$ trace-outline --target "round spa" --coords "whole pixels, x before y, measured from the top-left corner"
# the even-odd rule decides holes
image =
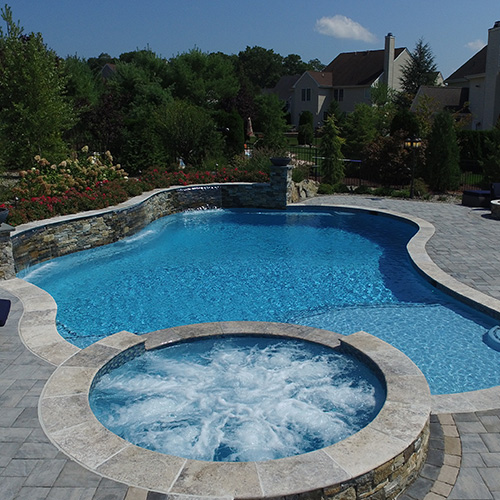
[[[41,422],[49,438],[69,456],[98,474],[152,491],[180,495],[244,498],[262,498],[319,493],[326,498],[394,498],[415,478],[425,459],[429,434],[430,394],[425,378],[409,358],[381,340],[363,332],[345,336],[313,328],[274,323],[232,322],[182,326],[138,336],[124,331],[110,336],[77,353],[56,370],[44,389],[40,405]]]

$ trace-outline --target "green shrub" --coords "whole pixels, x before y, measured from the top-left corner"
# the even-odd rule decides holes
[[[383,186],[382,187],[376,188],[373,192],[374,195],[379,196],[391,196],[393,191],[393,189],[389,187]]]
[[[313,143],[314,139],[314,129],[312,125],[313,124],[306,123],[301,125],[300,124],[298,131],[298,144],[301,145],[309,145]]]
[[[408,189],[404,189],[400,190],[393,190],[391,196],[395,198],[409,198],[410,196],[410,190]]]
[[[299,183],[308,178],[309,174],[309,166],[307,165],[298,165],[300,166],[295,166],[292,171],[292,178],[293,182]]]
[[[357,194],[370,194],[374,191],[370,187],[365,185],[362,185],[355,188],[354,193]]]
[[[337,183],[333,185],[333,189],[334,193],[349,193],[350,191],[350,189],[345,184],[341,183]]]
[[[330,184],[321,183],[319,186],[318,190],[318,194],[328,194],[326,195],[332,194],[334,193],[334,189],[332,185]]]
[[[414,192],[415,196],[422,198],[429,194],[429,188],[428,186],[423,179],[419,178],[415,178],[417,179],[414,179]]]
[[[304,172],[300,169],[298,168],[294,168],[292,171],[292,181],[296,183],[298,183],[302,182],[305,178]]]

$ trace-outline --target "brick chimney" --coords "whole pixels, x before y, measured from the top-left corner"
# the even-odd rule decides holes
[[[390,88],[394,88],[394,67],[395,45],[395,39],[392,33],[388,33],[385,39],[384,62],[384,70],[382,82]]]
[[[494,127],[499,117],[500,111],[500,21],[497,21],[494,25],[488,32],[488,39],[486,63],[484,90],[484,107],[482,129],[490,129]]]

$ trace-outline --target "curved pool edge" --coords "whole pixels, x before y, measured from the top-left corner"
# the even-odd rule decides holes
[[[345,209],[390,217],[415,224],[418,229],[417,233],[411,238],[407,245],[407,250],[411,260],[417,271],[429,281],[432,285],[459,300],[475,308],[500,320],[500,300],[485,294],[459,281],[442,270],[431,258],[424,247],[435,233],[435,228],[433,224],[419,217],[379,208],[375,209],[348,205],[339,205],[323,203],[318,205],[306,204],[298,204],[294,205],[312,208],[316,207]]]
[[[253,322],[229,322],[191,325],[163,330],[139,336],[128,332],[120,332],[104,339],[74,354],[56,369],[42,391],[39,406],[39,415],[42,428],[54,445],[83,466],[103,476],[139,487],[168,494],[242,498],[272,498],[288,495],[307,495],[315,491],[331,498],[346,494],[366,497],[384,488],[388,496],[403,490],[417,475],[425,460],[429,438],[430,392],[424,376],[411,360],[392,346],[364,332],[344,336],[328,331],[288,324]],[[223,462],[204,462],[166,455],[140,448],[124,440],[102,426],[91,411],[88,397],[92,382],[99,369],[119,354],[141,343],[148,350],[184,339],[227,334],[262,334],[298,338],[334,347],[341,344],[344,349],[371,361],[384,376],[387,387],[387,398],[381,410],[374,420],[359,432],[336,444],[304,455],[262,462],[231,463]]]
[[[19,278],[0,281],[0,289],[4,289],[15,296],[22,302],[23,312],[19,322],[18,331],[20,339],[27,349],[40,358],[53,365],[58,366],[74,354],[81,350],[69,342],[60,335],[56,327],[57,304],[51,295],[37,286]]]

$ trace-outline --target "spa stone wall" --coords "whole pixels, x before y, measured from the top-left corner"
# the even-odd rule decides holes
[[[404,452],[377,468],[356,478],[323,490],[318,498],[325,500],[392,500],[398,498],[401,494],[417,477],[426,460],[430,435],[429,421],[418,437]]]
[[[130,200],[118,206],[107,209],[31,223],[16,228],[11,237],[0,238],[0,279],[10,279],[18,272],[27,267],[53,258],[78,251],[112,243],[137,232],[153,221],[164,216],[190,209],[205,208],[249,208],[284,209],[290,200],[292,183],[291,178],[291,168],[271,166],[270,183],[242,183],[180,187],[154,191]]]

